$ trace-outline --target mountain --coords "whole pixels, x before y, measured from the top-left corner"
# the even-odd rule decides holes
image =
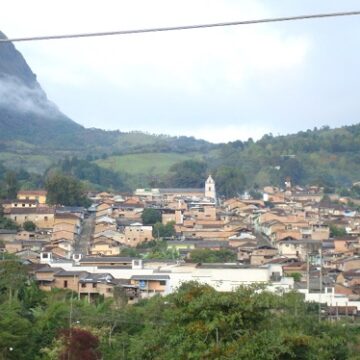
[[[10,167],[22,167],[37,172],[42,172],[52,163],[68,155],[76,155],[80,157],[106,155],[152,152],[172,152],[181,153],[192,152],[200,150],[204,151],[212,146],[207,142],[187,137],[171,137],[163,135],[157,136],[139,132],[125,133],[118,131],[106,131],[98,129],[87,129],[67,117],[50,101],[21,53],[10,42],[0,43],[0,160]],[[0,32],[0,38],[7,38],[4,34]]]
[[[88,162],[77,161],[71,162],[71,172],[80,178],[91,182],[110,184],[114,173],[121,178],[116,183],[121,183],[125,177],[129,187],[162,184],[172,186],[173,165],[191,160],[206,162],[206,171],[212,173],[219,184],[227,181],[232,183],[226,189],[235,192],[244,187],[245,180],[248,188],[269,184],[281,185],[286,177],[291,177],[294,183],[302,185],[312,183],[330,187],[349,186],[360,179],[360,124],[335,129],[323,128],[303,131],[296,134],[275,137],[270,134],[255,142],[250,139],[244,142],[238,141],[216,145],[189,137],[174,137],[163,135],[154,135],[138,132],[105,131],[98,129],[87,129],[67,117],[47,97],[24,58],[11,43],[0,43],[0,162],[8,168],[23,169],[42,174],[50,167],[62,166],[59,160],[75,156]],[[191,168],[194,164],[189,161],[190,177],[196,179],[197,174],[192,172]],[[107,178],[106,182],[96,179]],[[0,32],[0,37],[5,38],[4,34]]]
[[[36,76],[31,70],[20,52],[17,51],[12,43],[0,43],[0,141],[5,142],[16,140],[27,142],[35,145],[40,143],[46,146],[50,146],[56,144],[60,144],[64,135],[70,136],[72,141],[76,141],[77,136],[85,129],[73,121],[60,112],[56,105],[49,101],[45,93],[37,81]],[[6,38],[4,34],[0,32],[0,38]]]

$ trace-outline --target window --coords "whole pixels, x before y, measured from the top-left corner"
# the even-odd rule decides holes
[[[25,204],[22,204],[22,207],[25,207]]]
[[[68,281],[66,280],[64,280],[64,288],[67,288],[68,286]]]
[[[44,221],[48,221],[48,217],[46,216],[44,216]]]
[[[97,286],[96,282],[95,284],[94,282],[92,285],[93,288],[96,288]]]
[[[81,286],[81,288],[86,288],[86,283],[82,283]]]
[[[166,285],[166,281],[164,280],[160,280],[159,283],[159,285],[164,286]]]
[[[16,203],[13,205],[16,207],[19,205]]]

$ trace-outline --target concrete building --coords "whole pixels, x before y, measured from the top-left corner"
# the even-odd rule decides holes
[[[149,289],[147,296],[157,293],[168,294],[176,290],[183,282],[194,281],[209,285],[220,291],[233,291],[241,285],[260,284],[267,286],[271,286],[274,291],[287,291],[293,288],[293,278],[284,277],[281,264],[269,264],[261,266],[246,266],[234,264],[189,264],[182,262],[171,260],[144,260],[124,258],[118,258],[124,265],[118,267],[118,262],[116,257],[91,259],[92,258],[80,259],[76,262],[70,261],[64,261],[58,262],[54,260],[46,254],[41,254],[41,262],[46,263],[53,267],[57,267],[61,266],[65,271],[83,271],[91,273],[109,273],[116,279],[122,279],[131,280],[135,286],[137,284],[144,289]],[[66,279],[69,287],[70,279]],[[138,284],[139,281],[146,281],[144,283]]]

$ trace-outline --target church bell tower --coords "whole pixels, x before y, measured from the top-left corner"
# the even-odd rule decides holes
[[[205,183],[205,198],[207,198],[212,199],[215,203],[216,201],[216,195],[215,182],[213,178],[212,178],[210,174],[209,176]]]

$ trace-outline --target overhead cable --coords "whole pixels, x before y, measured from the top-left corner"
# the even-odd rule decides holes
[[[208,28],[223,27],[269,23],[295,21],[330,18],[360,15],[360,11],[350,11],[348,12],[324,13],[303,15],[273,18],[269,18],[249,20],[226,22],[191,25],[167,27],[135,29],[114,31],[69,34],[55,35],[50,35],[27,37],[22,37],[6,39],[0,39],[0,43],[5,42],[21,42],[30,41],[53,40],[68,39],[77,38],[98,37],[120,35],[124,35],[148,33],[164,32],[186,30],[204,29]]]

